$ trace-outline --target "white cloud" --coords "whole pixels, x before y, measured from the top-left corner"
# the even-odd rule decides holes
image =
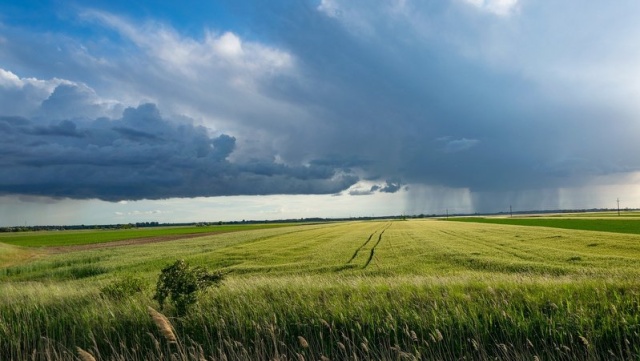
[[[51,93],[59,84],[75,84],[72,82],[55,78],[50,80],[43,80],[32,78],[22,78],[10,71],[0,68],[0,88],[20,88],[31,87],[41,91],[44,93]]]
[[[99,97],[93,89],[85,84],[57,78],[49,79],[23,78],[8,70],[0,68],[0,115],[10,116],[39,117],[50,119],[68,119],[80,117],[94,117],[107,116],[112,117],[121,113],[125,106],[119,102]]]
[[[292,79],[300,79],[295,57],[287,50],[259,42],[245,39],[230,31],[204,30],[202,38],[187,36],[164,24],[150,21],[139,23],[108,13],[97,11],[86,11],[83,15],[86,20],[106,27],[120,34],[129,43],[120,47],[128,49],[119,55],[117,71],[99,66],[92,70],[96,73],[105,74],[111,93],[123,99],[156,103],[164,112],[188,117],[218,133],[246,135],[238,138],[239,150],[233,154],[234,158],[250,158],[260,156],[270,157],[276,154],[275,137],[282,137],[283,128],[312,122],[305,107],[284,100],[271,88],[276,80],[285,86]]]
[[[50,96],[56,87],[60,85],[75,85],[72,82],[55,78],[48,80],[43,80],[32,78],[22,78],[10,71],[0,68],[0,109],[2,109],[2,115],[27,116],[33,115],[35,111],[39,108],[40,104]]]
[[[238,35],[228,31],[221,34],[208,30],[202,40],[182,36],[173,29],[156,22],[148,22],[141,25],[136,25],[119,16],[99,11],[88,11],[84,13],[85,18],[97,20],[118,32],[153,57],[161,61],[161,65],[172,71],[177,71],[184,75],[197,77],[214,72],[225,74],[233,73],[231,78],[240,76],[253,77],[279,69],[285,69],[293,66],[293,57],[287,52],[255,42],[245,42]]]
[[[485,11],[501,16],[507,16],[511,14],[515,9],[518,4],[518,0],[463,0],[467,3],[481,10]]]
[[[5,87],[22,87],[23,83],[18,76],[13,73],[9,71],[5,71],[4,69],[0,69],[0,86]]]
[[[236,35],[230,32],[226,32],[217,38],[214,36],[212,41],[216,49],[221,55],[225,55],[230,57],[234,57],[241,56],[243,52],[241,39]]]

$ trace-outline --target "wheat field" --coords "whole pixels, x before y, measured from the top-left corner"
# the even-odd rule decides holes
[[[31,248],[0,243],[0,360],[73,360],[94,358],[98,360],[194,359],[219,360],[293,360],[516,359],[586,360],[607,359],[637,359],[640,355],[640,235],[556,228],[430,220],[340,222],[242,231],[156,243],[78,250]],[[178,259],[226,274],[223,285],[205,290],[190,313],[178,316],[170,306],[161,310],[151,297],[160,269]],[[144,286],[138,291],[114,297],[104,292],[108,286],[132,279]],[[159,316],[152,317],[150,308],[167,317],[163,328],[158,325]],[[176,339],[168,339],[169,329]]]

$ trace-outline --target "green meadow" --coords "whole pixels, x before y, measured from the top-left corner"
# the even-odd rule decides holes
[[[205,233],[214,233],[231,232],[241,230],[260,229],[286,226],[286,224],[264,224],[207,226],[201,227],[165,227],[122,229],[84,230],[74,230],[54,231],[44,232],[40,231],[26,232],[14,232],[0,233],[0,242],[8,244],[26,247],[43,247],[66,246],[92,244],[144,238],[200,234]]]
[[[640,213],[625,214],[623,217],[618,217],[613,214],[608,214],[603,213],[578,217],[569,215],[559,216],[515,217],[506,218],[502,217],[469,217],[451,218],[452,221],[465,222],[485,223],[513,225],[560,228],[569,229],[623,233],[640,234]]]
[[[46,233],[38,241],[6,242],[0,239],[0,360],[249,360],[515,360],[637,360],[640,356],[640,234],[619,231],[612,225],[572,229],[544,224],[504,224],[434,220],[336,222],[332,223],[241,230],[162,242],[89,249],[46,248]],[[182,316],[169,305],[162,309],[152,298],[160,270],[178,259],[226,274],[221,285],[201,292],[198,303]],[[110,287],[132,283],[143,286],[118,297],[104,291]],[[168,324],[150,316],[149,306],[167,316]],[[168,333],[177,336],[173,343]]]

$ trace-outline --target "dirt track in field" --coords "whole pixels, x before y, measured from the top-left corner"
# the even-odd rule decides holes
[[[138,245],[163,242],[177,240],[194,238],[232,232],[234,231],[216,231],[214,232],[176,235],[158,236],[142,238],[138,238],[123,240],[108,242],[68,246],[56,246],[43,248],[52,253],[62,253],[89,250],[135,245]]]

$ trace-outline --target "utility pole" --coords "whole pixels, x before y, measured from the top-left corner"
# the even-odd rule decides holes
[[[513,216],[512,209],[512,205],[510,205],[510,215],[511,219]]]
[[[618,197],[617,199],[617,211],[619,217],[620,215],[620,201]]]

